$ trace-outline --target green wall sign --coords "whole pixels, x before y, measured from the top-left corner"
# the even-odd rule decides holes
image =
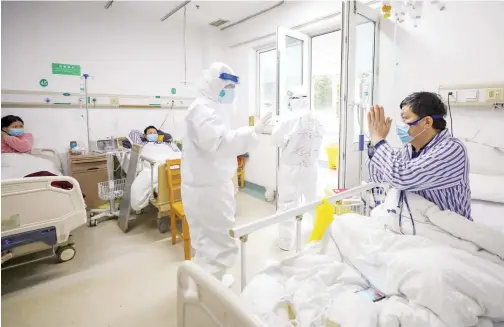
[[[61,64],[59,63],[52,63],[52,74],[55,75],[63,75],[80,76],[81,74],[81,69],[80,65]]]
[[[43,87],[47,87],[48,85],[48,81],[45,79],[41,79],[39,82],[40,86]]]
[[[176,94],[176,88],[172,88],[171,90],[171,94],[174,94],[172,95]]]

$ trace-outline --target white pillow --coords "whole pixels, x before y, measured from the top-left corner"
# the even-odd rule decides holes
[[[469,177],[471,190],[471,195],[472,199],[494,202],[504,203],[504,175],[484,175],[471,173]]]
[[[489,175],[500,175],[504,176],[504,152],[501,152],[491,147],[485,146],[479,144],[468,142],[464,142],[468,152],[469,161],[470,165],[470,173]]]

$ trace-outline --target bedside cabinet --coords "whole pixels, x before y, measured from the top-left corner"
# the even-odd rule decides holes
[[[85,196],[84,200],[87,206],[87,210],[93,209],[105,202],[98,197],[98,183],[103,182],[108,180],[106,155],[104,154],[69,155],[69,175],[74,178],[79,182],[82,192]]]

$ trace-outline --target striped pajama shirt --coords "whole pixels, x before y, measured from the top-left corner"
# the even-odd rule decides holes
[[[441,210],[450,210],[471,220],[471,194],[469,184],[469,162],[466,148],[461,141],[455,138],[454,139],[446,128],[437,135],[418,153],[413,152],[411,143],[400,149],[393,149],[385,140],[368,149],[369,158],[368,166],[371,182],[388,183],[393,187],[399,190],[413,192],[438,205]]]

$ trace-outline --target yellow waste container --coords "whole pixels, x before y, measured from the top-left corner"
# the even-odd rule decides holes
[[[338,168],[339,150],[339,146],[335,143],[330,143],[326,148],[327,153],[328,157],[328,168],[330,169],[337,170]]]

